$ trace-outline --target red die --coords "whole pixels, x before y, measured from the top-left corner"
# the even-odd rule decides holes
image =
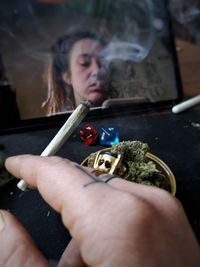
[[[91,145],[97,142],[98,138],[98,132],[94,126],[90,124],[86,124],[80,131],[80,136],[82,140],[83,140],[85,144],[90,145]]]

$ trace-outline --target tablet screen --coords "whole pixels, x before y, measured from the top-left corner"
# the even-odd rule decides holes
[[[93,103],[93,110],[98,114],[98,110],[107,109],[119,106],[120,110],[123,106],[133,109],[140,104],[169,104],[179,99],[181,91],[175,55],[174,42],[171,32],[170,21],[167,4],[164,0],[89,0],[85,1],[77,0],[5,0],[0,3],[0,118],[1,128],[17,127],[26,123],[37,124],[37,118],[45,123],[53,116],[61,114],[70,114],[79,104],[82,99],[90,99]]]

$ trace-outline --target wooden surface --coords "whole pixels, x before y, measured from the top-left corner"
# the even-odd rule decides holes
[[[195,45],[191,43],[180,40],[177,40],[176,44],[179,63],[182,82],[184,93],[184,98],[188,99],[187,98],[200,94],[200,45]]]

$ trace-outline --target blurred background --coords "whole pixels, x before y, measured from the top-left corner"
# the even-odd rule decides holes
[[[184,93],[184,97],[187,98],[199,93],[200,93],[200,0],[170,0],[170,9],[172,18],[173,28],[175,35],[177,47],[177,52],[180,65],[181,76]]]

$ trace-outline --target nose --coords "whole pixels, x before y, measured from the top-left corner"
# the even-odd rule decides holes
[[[91,70],[91,75],[93,76],[97,76],[99,74],[100,68],[101,67],[99,63],[96,58],[94,58],[92,59]]]

